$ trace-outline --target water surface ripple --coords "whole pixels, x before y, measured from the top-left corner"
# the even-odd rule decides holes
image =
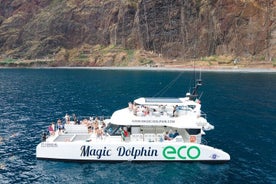
[[[113,111],[126,106],[129,101],[142,96],[153,96],[178,76],[180,72],[150,71],[124,71],[77,69],[0,69],[0,179],[1,183],[139,183],[276,183],[275,152],[276,128],[275,124],[276,120],[276,75],[272,73],[210,73],[206,72],[202,74],[204,80],[202,102],[202,108],[208,115],[208,120],[215,125],[215,129],[205,135],[209,145],[225,150],[231,155],[231,162],[219,165],[199,163],[171,163],[157,162],[135,163],[130,162],[114,163],[72,163],[36,160],[35,149],[41,138],[41,134],[47,127],[51,121],[55,121],[66,113],[80,115],[111,115]],[[167,90],[164,96],[183,96],[193,82],[193,73],[184,72],[176,84]]]

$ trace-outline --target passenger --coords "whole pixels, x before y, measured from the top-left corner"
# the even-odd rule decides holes
[[[147,115],[149,115],[149,107],[146,106],[144,110],[145,117]]]
[[[45,142],[47,138],[47,136],[45,132],[43,132],[42,137],[42,142]],[[1,144],[1,139],[0,142]]]
[[[95,131],[95,132],[97,136],[97,138],[102,138],[103,133],[102,130],[97,127]]]
[[[176,106],[173,106],[173,117],[177,117],[178,115],[179,108],[177,104]]]
[[[125,138],[128,137],[128,133],[126,127],[122,129],[123,128],[120,128],[121,130],[121,136],[123,141],[125,141]]]
[[[90,135],[93,131],[91,123],[90,125],[88,125],[87,129],[88,127],[88,132]]]
[[[101,127],[103,130],[106,126],[105,122],[103,120],[102,123]]]
[[[73,114],[73,116],[74,124],[78,124],[78,122],[77,118],[75,114]]]
[[[173,136],[173,138],[177,137],[179,134],[176,129],[175,132]]]
[[[70,117],[66,112],[65,119],[66,124],[69,124],[70,122]]]
[[[133,105],[130,101],[128,104],[128,107],[131,112],[133,109]]]
[[[88,124],[88,120],[87,119],[83,119],[81,123],[82,124],[87,126]]]
[[[123,130],[124,136],[127,137],[128,137],[128,132],[126,126]]]
[[[62,131],[63,133],[64,127],[60,119],[58,119],[57,123],[57,127],[59,131],[59,135]]]
[[[174,106],[173,107],[173,117],[176,117],[177,115],[176,111],[177,113],[177,109],[178,105]]]
[[[89,135],[91,132],[92,134],[93,129],[92,126],[92,122],[90,121],[88,121],[87,126]]]
[[[138,108],[135,104],[133,107],[133,114],[136,115],[137,115],[138,109]]]
[[[169,136],[171,139],[174,138],[174,136],[173,138],[174,134],[172,130],[170,128],[169,132]]]
[[[97,120],[95,121],[94,121],[92,125],[93,125],[93,129],[96,131],[97,128],[99,128],[99,125]]]
[[[164,140],[162,136],[161,136],[159,140],[161,142],[165,141]]]
[[[99,127],[99,121],[98,117],[95,117],[94,123],[93,121],[94,128]]]
[[[48,130],[50,134],[51,135],[55,135],[55,124],[53,123],[51,123],[48,128]]]
[[[171,137],[170,139],[169,134],[167,130],[164,134],[164,140],[171,140]]]
[[[158,110],[162,116],[163,112],[164,114],[165,106],[161,105],[160,105],[158,106]]]

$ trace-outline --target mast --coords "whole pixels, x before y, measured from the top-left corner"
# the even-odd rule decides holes
[[[199,77],[200,78],[196,79],[195,62],[194,60],[194,82],[195,80],[193,89],[192,93],[188,93],[186,96],[190,98],[190,100],[196,100],[196,99],[198,96],[198,90],[200,86],[202,86],[201,72],[200,70]]]

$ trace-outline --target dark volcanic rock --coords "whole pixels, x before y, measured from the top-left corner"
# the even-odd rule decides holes
[[[143,49],[155,52],[170,58],[190,58],[214,55],[254,56],[262,56],[266,58],[276,57],[276,3],[272,0],[257,0],[249,1],[239,0],[235,1],[229,0],[192,0],[188,1],[180,0],[126,0],[122,1],[112,0],[16,0],[0,0],[0,54],[14,57],[29,58],[39,58],[52,56],[64,49],[68,50],[81,47],[85,45],[100,45],[104,46],[113,45],[119,45],[128,49]]]

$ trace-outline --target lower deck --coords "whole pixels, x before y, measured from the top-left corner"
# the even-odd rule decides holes
[[[146,126],[136,127],[128,127],[129,130],[126,136],[121,133],[121,129],[126,127],[116,127],[117,131],[114,128],[113,134],[109,134],[107,130],[106,133],[103,129],[101,132],[103,133],[99,134],[95,131],[88,131],[87,127],[83,125],[67,125],[64,131],[56,131],[54,135],[49,136],[45,141],[48,142],[95,142],[93,141],[100,142],[104,142],[108,141],[115,142],[138,142],[136,141],[143,142],[163,142],[167,141],[176,142],[183,142],[185,143],[190,142],[197,143],[201,143],[201,133],[190,135],[186,129],[177,129],[178,134],[175,137],[167,139],[166,138],[165,132],[172,132],[173,130],[169,127],[155,127],[151,126],[145,127]]]

